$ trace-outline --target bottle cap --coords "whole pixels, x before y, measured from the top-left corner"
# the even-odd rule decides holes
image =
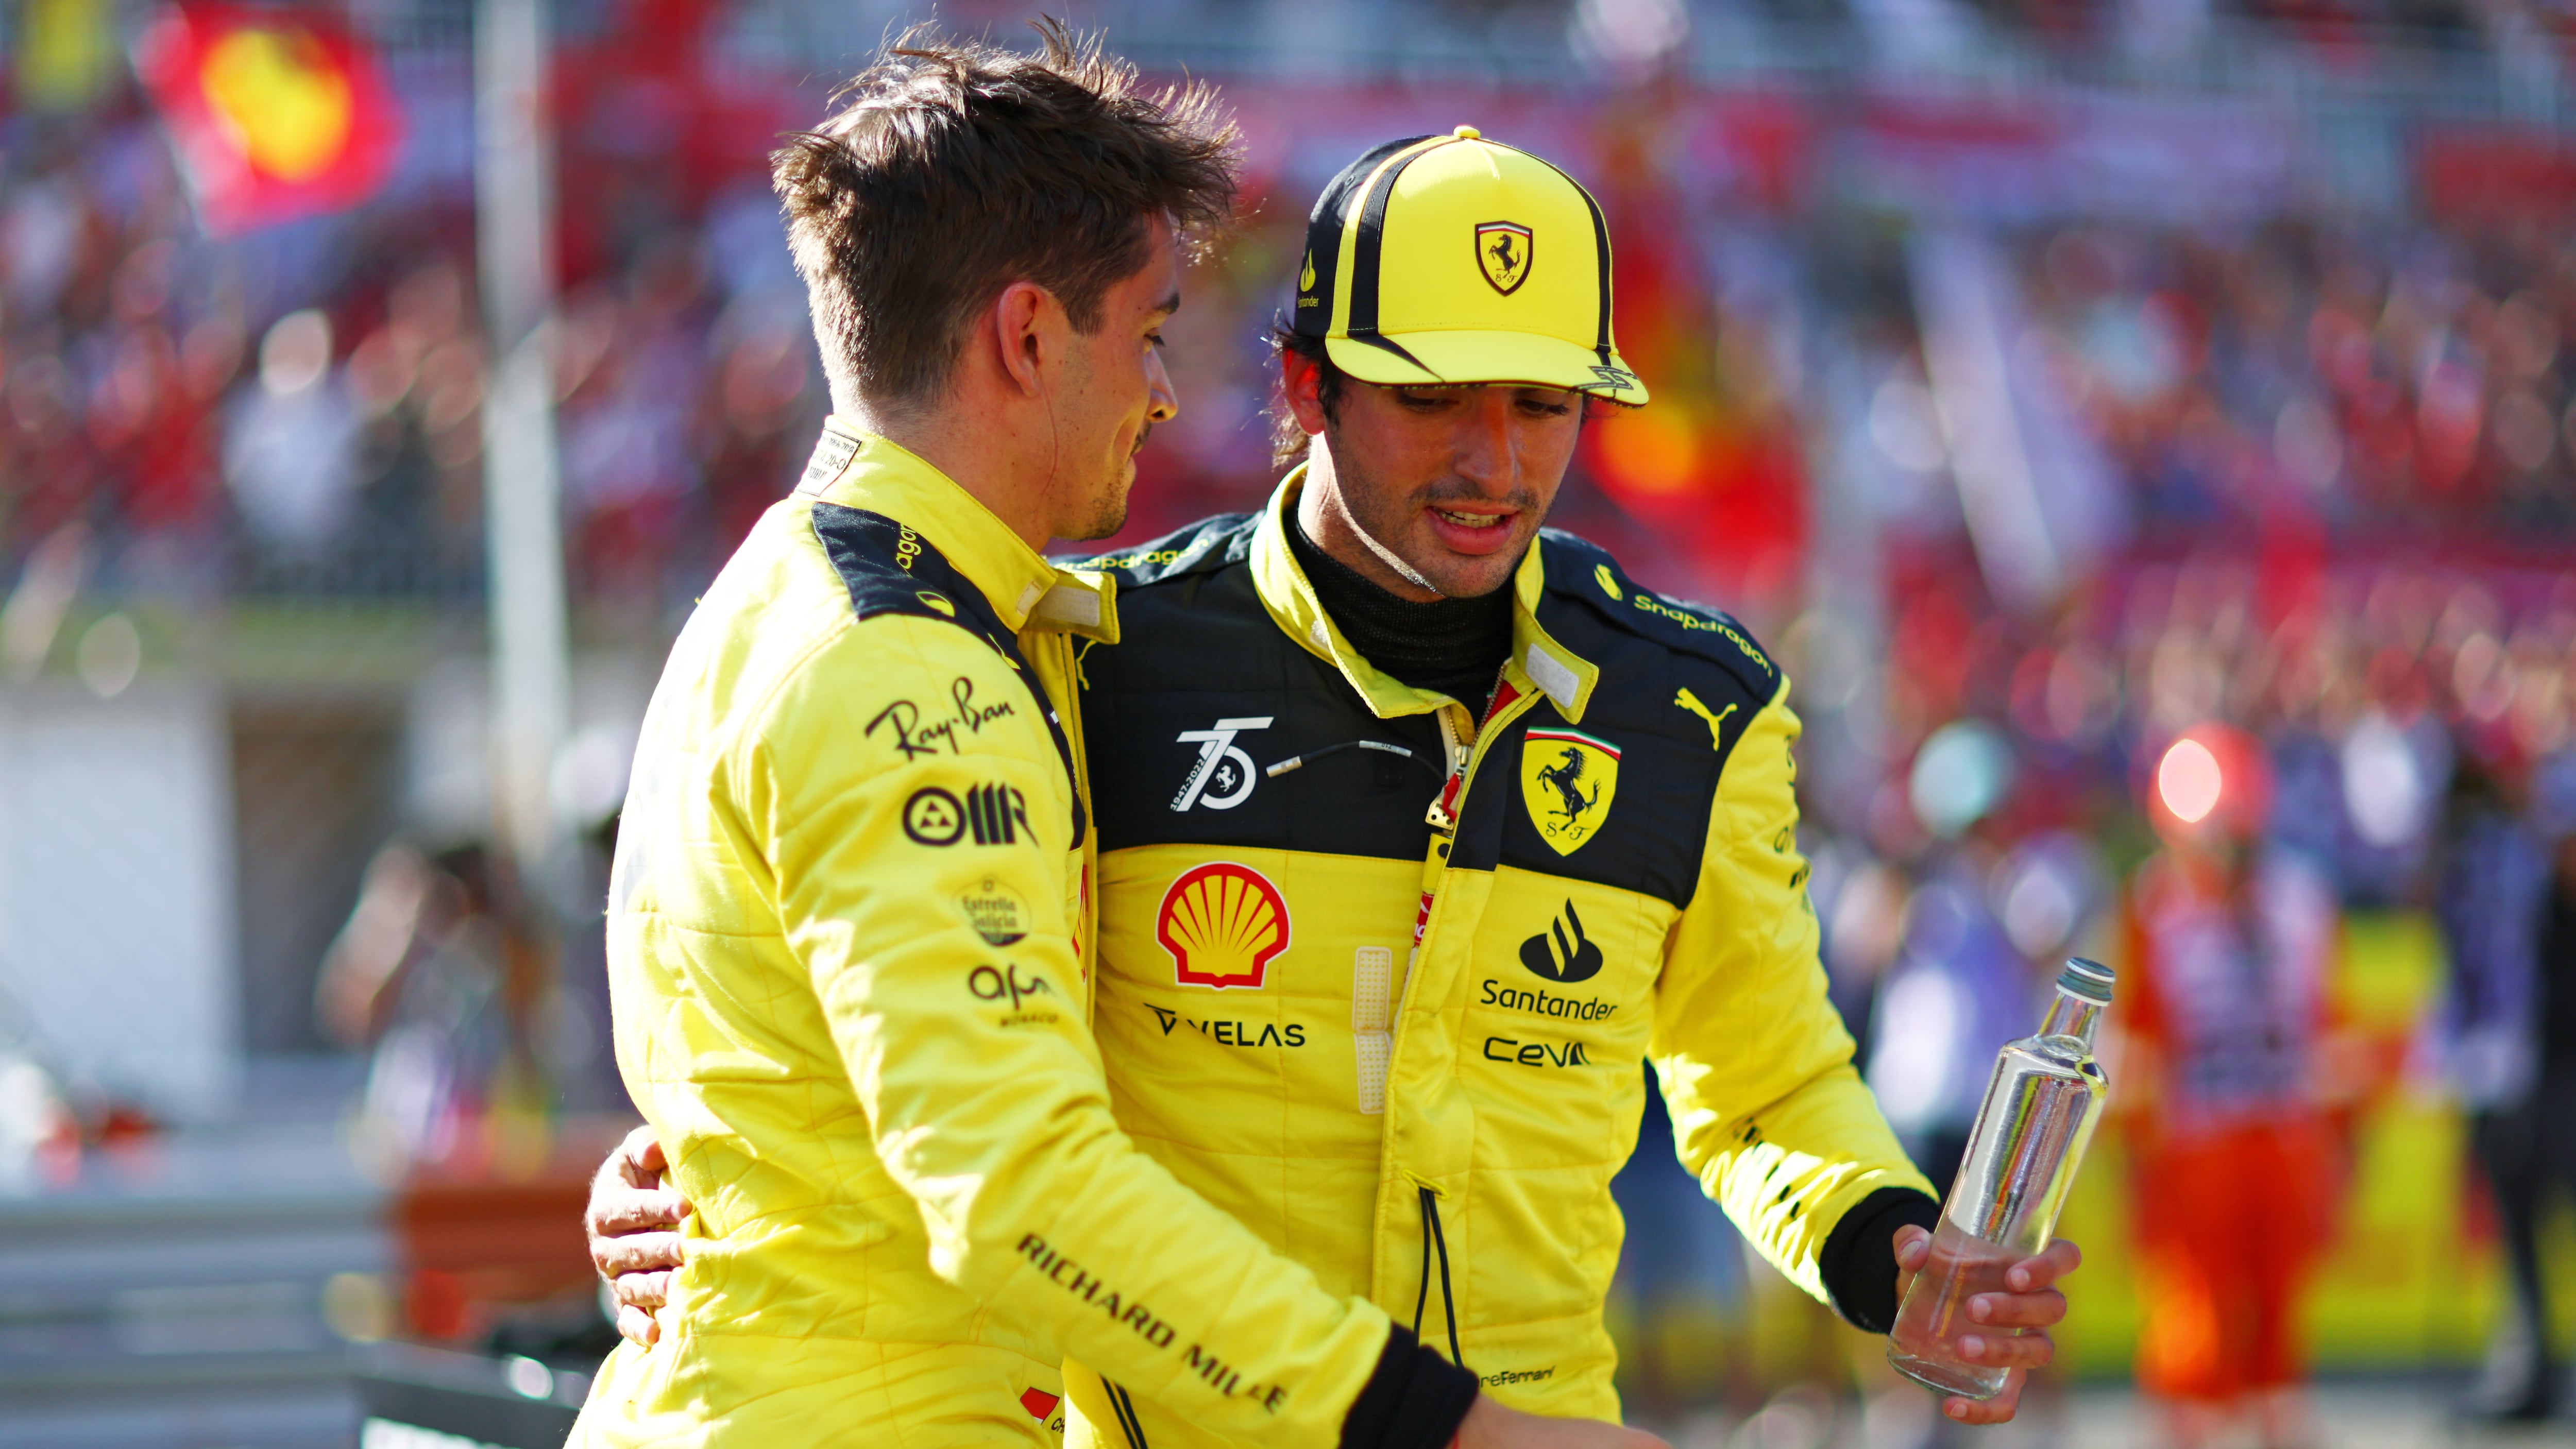
[[[2056,982],[2059,989],[2096,1004],[2108,1006],[2112,999],[2115,974],[2110,967],[2085,958],[2068,958]]]

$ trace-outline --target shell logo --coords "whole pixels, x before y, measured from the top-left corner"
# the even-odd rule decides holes
[[[1291,943],[1291,919],[1280,891],[1261,873],[1236,863],[1220,862],[1193,868],[1174,881],[1164,896],[1157,920],[1157,940],[1174,958],[1178,983],[1215,988],[1262,988],[1268,964]]]

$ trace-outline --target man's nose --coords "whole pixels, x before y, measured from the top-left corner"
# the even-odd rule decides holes
[[[1469,481],[1498,493],[1508,493],[1514,484],[1516,468],[1512,415],[1513,397],[1509,389],[1485,388],[1474,391],[1472,404],[1462,411],[1455,440],[1454,471]]]
[[[1149,352],[1147,369],[1149,389],[1148,421],[1157,424],[1168,421],[1178,414],[1179,400],[1161,352],[1158,348]]]

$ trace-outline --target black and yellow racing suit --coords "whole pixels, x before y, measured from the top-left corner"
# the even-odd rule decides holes
[[[1781,672],[1732,619],[1640,588],[1601,549],[1545,531],[1514,577],[1511,650],[1489,713],[1388,677],[1349,647],[1284,540],[1301,479],[1292,474],[1261,514],[1208,520],[1153,544],[1083,564],[1114,588],[1121,630],[1115,645],[1079,646],[1080,702],[1099,833],[1100,932],[1094,1020],[1118,1121],[1150,1155],[1337,1292],[1363,1295],[1473,1370],[1504,1403],[1545,1414],[1617,1417],[1604,1310],[1624,1231],[1609,1185],[1634,1148],[1650,1059],[1663,1083],[1682,1159],[1766,1257],[1809,1292],[1845,1301],[1870,1260],[1886,1295],[1893,1226],[1930,1220],[1933,1203],[1852,1067],[1852,1044],[1828,1000],[1796,832],[1794,718]],[[1070,1440],[1156,1448],[1233,1442],[1224,1426],[1118,1400],[1093,1365],[1069,1362]]]

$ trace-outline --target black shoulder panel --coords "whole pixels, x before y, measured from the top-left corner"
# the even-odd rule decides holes
[[[1633,582],[1605,550],[1573,534],[1547,528],[1540,536],[1546,591],[1554,600],[1577,600],[1624,631],[1716,663],[1735,676],[1760,703],[1767,704],[1777,693],[1781,679],[1778,667],[1736,619],[1699,604],[1669,599]]]
[[[1086,834],[1083,788],[1060,718],[1027,667],[1014,635],[992,609],[981,588],[958,572],[930,542],[914,530],[886,516],[842,505],[819,502],[812,504],[813,529],[850,597],[858,619],[898,613],[929,618],[956,626],[987,644],[1008,662],[1044,718],[1065,770],[1073,801],[1072,843],[1081,846]]]
[[[850,596],[856,616],[863,619],[885,614],[908,614],[955,623],[1002,649],[1008,633],[990,610],[980,590],[956,570],[936,548],[914,530],[878,513],[819,501],[812,505],[813,529]],[[1002,651],[1015,656],[1015,648]]]
[[[1451,864],[1471,869],[1505,865],[1637,891],[1687,908],[1695,891],[1721,776],[1746,728],[1777,692],[1779,672],[1730,618],[1636,588],[1604,551],[1569,534],[1542,533],[1547,586],[1538,620],[1561,645],[1596,666],[1599,676],[1577,726],[1544,699],[1511,722],[1492,744],[1461,808]],[[1590,823],[1585,831],[1564,829],[1577,816]]]
[[[1251,540],[1261,518],[1259,513],[1219,514],[1188,525],[1162,537],[1113,553],[1057,561],[1061,567],[1106,572],[1115,576],[1122,588],[1137,587],[1213,571],[1248,556]]]

